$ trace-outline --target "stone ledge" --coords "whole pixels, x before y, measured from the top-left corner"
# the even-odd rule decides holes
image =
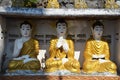
[[[118,76],[0,76],[0,80],[120,80],[120,77]]]
[[[52,9],[44,8],[46,9],[40,8],[26,8],[10,7],[5,7],[7,8],[3,7],[0,7],[0,15],[9,16],[15,17],[17,16],[21,17],[19,16],[29,17],[34,18],[32,17],[43,18],[62,18],[60,17],[67,18],[84,18],[86,17],[89,18],[87,17],[92,18],[110,18],[108,19],[115,18],[119,18],[120,16],[120,9]]]

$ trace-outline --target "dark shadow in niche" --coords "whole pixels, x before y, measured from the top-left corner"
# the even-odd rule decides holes
[[[14,39],[9,39],[9,42],[14,42],[16,40]]]
[[[86,42],[86,39],[78,39],[77,42],[82,42],[80,43]]]
[[[44,35],[35,35],[34,37],[38,39],[40,38],[44,38]]]
[[[77,37],[82,38],[86,38],[86,34],[78,34]]]
[[[68,34],[68,37],[73,38],[76,36],[74,35],[72,35]]]
[[[50,39],[54,37],[54,35],[46,35],[46,38],[50,38]]]
[[[20,35],[13,34],[9,34],[9,37],[16,38],[20,37],[18,36]]]
[[[111,35],[103,35],[105,36],[101,36],[110,44],[111,44],[111,39],[112,39]]]

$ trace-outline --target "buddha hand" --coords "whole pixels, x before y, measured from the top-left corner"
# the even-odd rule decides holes
[[[13,60],[22,60],[22,58],[20,57],[16,58],[13,58]]]
[[[27,58],[23,60],[23,62],[24,64],[31,61],[36,60],[38,59],[35,58]]]
[[[22,56],[17,58],[13,58],[13,60],[22,60],[30,57],[28,56],[30,55],[24,55]]]
[[[62,46],[62,42],[57,42],[56,48],[60,48]]]
[[[29,55],[24,55],[20,57],[23,59],[29,58]]]
[[[60,60],[60,58],[54,58],[54,60]]]
[[[64,41],[63,46],[63,50],[64,48],[65,52],[68,52],[69,48],[69,47],[66,41]]]
[[[99,62],[102,63],[109,62],[109,60],[99,59]]]
[[[62,64],[66,63],[68,60],[68,58],[63,58],[62,60]]]
[[[97,55],[92,55],[92,58],[99,58],[99,56]]]
[[[103,54],[99,55],[99,58],[105,58],[105,56],[106,55]]]
[[[59,48],[63,45],[63,37],[60,37],[58,40],[56,47]]]

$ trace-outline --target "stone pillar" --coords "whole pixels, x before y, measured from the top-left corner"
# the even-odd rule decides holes
[[[117,68],[118,72],[119,75],[120,73],[120,20],[118,20],[118,23],[116,27],[116,34],[115,32],[116,36],[116,42],[115,40],[116,44],[115,42],[116,46],[116,50],[115,48],[116,52],[116,59],[115,57],[117,66],[118,70]]]
[[[0,18],[0,70],[1,72],[2,63],[2,59],[4,51],[4,27],[5,29],[4,25],[5,21],[4,23],[4,19],[1,15]]]

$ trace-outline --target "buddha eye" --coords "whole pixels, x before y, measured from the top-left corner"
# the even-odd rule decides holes
[[[96,28],[95,31],[99,31],[100,30]]]
[[[61,29],[61,27],[58,27],[58,29]]]
[[[57,26],[62,26],[60,24]]]
[[[63,29],[66,29],[66,27],[63,27]]]
[[[63,26],[66,26],[64,23]]]
[[[100,30],[103,31],[102,27]]]

